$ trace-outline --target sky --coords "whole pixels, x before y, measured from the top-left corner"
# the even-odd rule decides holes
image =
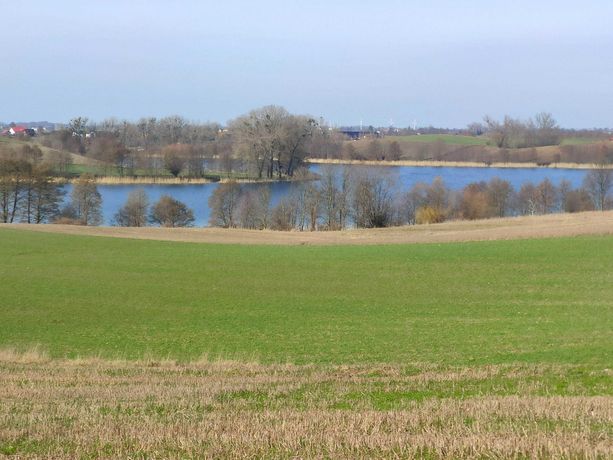
[[[460,128],[487,115],[526,118],[543,111],[551,112],[562,126],[570,128],[613,127],[613,2],[609,0],[512,0],[353,1],[337,0],[186,1],[131,0],[45,1],[31,0],[21,7],[15,1],[0,0],[0,40],[4,49],[0,64],[0,121],[66,121],[78,115],[98,121],[111,117],[133,120],[146,116],[181,115],[191,120],[226,122],[257,107],[273,104],[283,106],[292,112],[320,117],[335,125],[409,126],[413,124]]]

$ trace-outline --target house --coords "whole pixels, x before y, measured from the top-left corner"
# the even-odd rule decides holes
[[[32,137],[37,135],[37,130],[32,128],[28,128],[23,126],[15,125],[17,126],[12,126],[2,131],[0,135],[7,136],[28,136]]]
[[[26,128],[22,126],[14,126],[9,128],[8,132],[10,136],[25,135],[26,133]]]

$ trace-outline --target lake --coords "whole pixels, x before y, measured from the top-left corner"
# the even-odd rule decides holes
[[[418,182],[431,183],[435,177],[440,176],[448,187],[456,191],[473,182],[488,181],[495,176],[507,180],[518,190],[524,182],[537,183],[548,177],[556,186],[564,179],[571,182],[575,188],[580,186],[587,172],[586,170],[538,168],[468,168],[393,166],[331,165],[313,164],[309,168],[313,173],[320,173],[326,166],[340,172],[344,166],[356,172],[369,171],[390,174],[399,190],[406,190]],[[130,191],[137,189],[144,189],[152,204],[166,193],[183,202],[194,211],[197,226],[207,226],[209,217],[208,199],[219,184],[210,184],[168,185],[99,185],[98,188],[102,196],[104,225],[110,225],[114,215],[125,202]],[[280,182],[264,184],[245,184],[245,187],[270,187],[273,204],[277,202],[291,190],[297,183]],[[71,185],[65,186],[69,196]]]

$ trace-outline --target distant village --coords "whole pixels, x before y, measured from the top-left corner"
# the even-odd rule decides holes
[[[65,126],[59,123],[52,123],[45,121],[42,122],[38,122],[0,123],[0,136],[13,137],[34,137],[40,134],[45,134],[61,129]]]

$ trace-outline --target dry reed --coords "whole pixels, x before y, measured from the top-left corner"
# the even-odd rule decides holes
[[[398,166],[421,167],[442,167],[465,168],[507,168],[515,169],[519,168],[524,169],[542,168],[549,169],[591,169],[600,168],[604,166],[588,163],[571,163],[567,162],[553,163],[542,165],[531,162],[494,162],[490,163],[465,161],[455,161],[415,160],[398,160],[394,161],[388,160],[359,160],[329,159],[311,158],[306,161],[307,163],[318,164],[337,164],[358,165],[381,166]],[[613,165],[606,165],[603,167],[613,169]]]

